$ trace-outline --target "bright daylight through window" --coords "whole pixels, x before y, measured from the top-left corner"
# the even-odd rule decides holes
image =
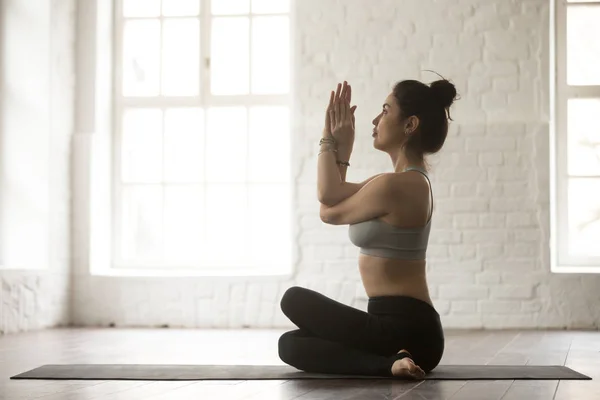
[[[289,268],[292,252],[290,142],[290,32],[289,1],[277,0],[117,0],[115,30],[115,121],[114,232],[113,252],[116,267],[139,268],[196,268],[229,267],[243,270]]]
[[[554,18],[554,61],[553,148],[553,216],[552,243],[553,269],[558,271],[562,269],[571,272],[600,267],[600,177],[600,125],[597,120],[600,112],[600,1],[581,0],[564,2],[556,0],[553,4]]]

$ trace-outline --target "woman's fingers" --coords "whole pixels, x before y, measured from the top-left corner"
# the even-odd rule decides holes
[[[351,101],[352,91],[351,85],[346,82],[348,81],[344,81],[345,91],[345,96],[344,94],[342,98],[345,106],[343,113],[343,120],[347,120],[351,121],[353,119],[354,115],[355,106],[351,108],[350,105]]]
[[[325,128],[330,134],[332,130],[332,128],[331,120],[333,101],[334,97],[334,93],[332,90],[330,93],[330,97],[328,106],[326,110],[325,124]]]
[[[351,102],[352,91],[351,86],[349,83],[348,85],[346,98],[348,103],[350,104]]]
[[[332,125],[339,125],[343,123],[347,120],[354,122],[354,112],[357,106],[350,107],[352,87],[345,81],[338,84],[334,95],[333,91],[330,96],[330,104],[328,110],[332,111],[333,115],[330,114],[330,121]]]
[[[342,89],[340,95],[340,102],[344,102],[345,101],[347,96],[347,92],[348,86],[347,81],[344,81],[342,85]]]
[[[358,106],[353,106],[350,110],[351,115],[352,127],[355,128],[355,117],[354,113],[357,107]]]
[[[342,87],[342,92],[340,95],[340,122],[345,123],[346,121],[346,98],[348,90],[348,82],[344,81],[344,83]]]
[[[337,125],[339,125],[341,121],[340,118],[341,109],[340,104],[341,102],[339,101],[341,89],[342,84],[338,84],[335,98],[334,103],[335,123]]]

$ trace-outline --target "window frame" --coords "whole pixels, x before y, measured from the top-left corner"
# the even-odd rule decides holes
[[[568,254],[568,212],[569,208],[568,199],[568,186],[571,179],[600,179],[600,176],[580,176],[570,175],[568,171],[568,103],[569,99],[588,98],[600,98],[600,85],[569,85],[567,79],[567,11],[569,7],[588,6],[600,7],[600,1],[589,1],[569,2],[565,0],[552,0],[550,8],[550,101],[550,196],[550,251],[551,271],[557,273],[600,273],[600,257],[584,256],[573,256]]]
[[[121,94],[123,28],[125,19],[122,10],[123,0],[113,0],[113,24],[114,34],[112,60],[114,75],[112,86],[112,100],[111,188],[112,197],[110,248],[111,260],[111,268],[115,270],[149,270],[159,272],[163,270],[173,270],[188,271],[193,274],[205,272],[211,275],[215,274],[211,265],[195,264],[172,265],[161,262],[144,265],[127,263],[121,259],[121,231],[119,225],[122,220],[122,189],[128,185],[143,185],[139,183],[121,183],[121,147],[122,133],[121,124],[124,108],[129,107],[155,107],[163,110],[170,107],[201,107],[205,112],[212,107],[228,106],[248,108],[254,106],[284,106],[290,109],[289,131],[292,135],[293,103],[293,94],[292,76],[294,53],[293,19],[292,14],[294,0],[290,0],[290,8],[288,12],[267,14],[252,13],[231,15],[211,15],[211,0],[199,0],[201,5],[200,13],[197,17],[200,22],[200,52],[199,57],[200,91],[197,96],[139,97],[126,97]],[[213,95],[210,91],[210,65],[212,21],[214,17],[232,17],[249,18],[249,32],[252,32],[253,17],[287,16],[289,20],[290,56],[290,85],[287,93],[279,95]],[[275,271],[271,269],[263,270],[256,268],[240,267],[239,271],[244,274],[280,275],[289,273],[292,268],[293,255],[289,260],[282,260],[283,265]],[[282,184],[292,191],[293,177],[290,173],[288,181]],[[225,275],[235,273],[236,268],[232,267],[218,273]],[[294,227],[290,208],[290,239],[292,239]],[[251,59],[249,64],[250,92],[252,83],[252,64]],[[166,17],[162,16],[148,18],[163,20],[178,17]],[[249,35],[249,53],[252,57],[252,41]],[[253,183],[246,180],[241,184],[247,187]],[[205,181],[198,183],[206,188],[209,183]],[[163,187],[169,184],[163,179],[160,184]],[[162,68],[159,78],[162,79]],[[159,90],[162,83],[159,79]]]

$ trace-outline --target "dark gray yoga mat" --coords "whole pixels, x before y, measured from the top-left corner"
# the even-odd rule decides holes
[[[383,379],[379,377],[365,376],[317,374],[303,372],[289,366],[235,365],[176,365],[126,364],[119,365],[109,364],[76,364],[74,365],[45,365],[12,377],[11,379],[86,380],[149,380],[153,381],[172,380],[277,380],[300,379]],[[504,365],[440,365],[424,378],[430,380],[558,380],[590,380],[591,378],[564,366]]]

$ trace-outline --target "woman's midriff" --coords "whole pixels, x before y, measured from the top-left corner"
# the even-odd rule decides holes
[[[426,277],[426,260],[400,260],[390,259],[367,255],[359,253],[359,269],[365,290],[368,297],[387,296],[409,296],[424,301],[433,306],[429,293]]]

